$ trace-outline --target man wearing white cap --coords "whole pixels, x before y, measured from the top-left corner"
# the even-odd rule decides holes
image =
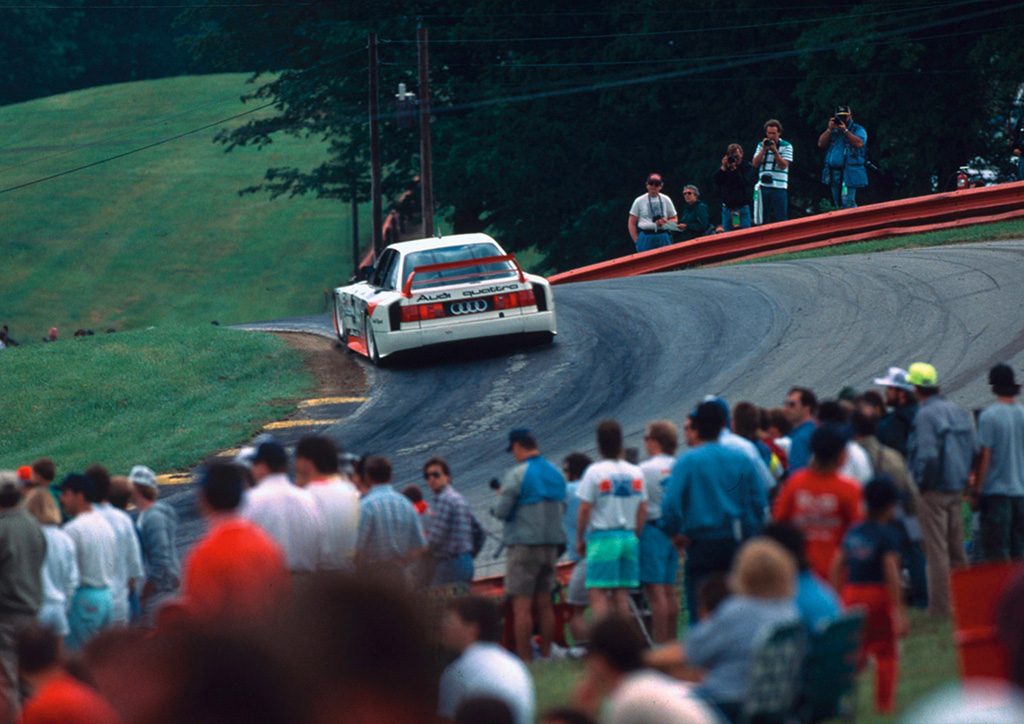
[[[879,420],[875,435],[881,443],[898,451],[905,457],[907,453],[907,441],[918,407],[918,403],[914,386],[907,381],[907,371],[897,367],[889,367],[886,377],[874,378],[874,383],[884,388],[887,405],[893,410]]]
[[[142,465],[135,465],[128,476],[133,487],[130,499],[140,513],[135,522],[141,543],[146,580],[139,594],[143,625],[152,625],[157,611],[163,603],[176,597],[181,575],[181,566],[176,543],[177,515],[173,508],[165,502],[157,500],[159,493],[156,476],[150,468]]]

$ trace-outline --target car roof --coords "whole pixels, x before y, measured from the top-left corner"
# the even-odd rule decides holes
[[[476,244],[485,243],[498,245],[499,249],[503,248],[493,238],[486,234],[480,233],[453,235],[439,238],[435,237],[390,244],[388,247],[403,255],[416,252],[466,244]]]

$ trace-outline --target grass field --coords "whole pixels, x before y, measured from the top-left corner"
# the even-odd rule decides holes
[[[264,150],[236,149],[228,154],[211,140],[216,132],[249,119],[236,120],[115,160],[18,190],[4,190],[140,148],[248,110],[237,98],[247,89],[244,75],[217,75],[111,85],[0,108],[4,137],[0,151],[0,218],[4,219],[0,240],[5,273],[0,290],[0,321],[9,324],[14,337],[38,341],[52,325],[68,336],[75,328],[128,329],[172,323],[235,323],[314,313],[323,309],[323,291],[347,280],[351,270],[351,223],[348,204],[306,197],[270,199],[265,193],[239,196],[238,190],[261,181],[265,169],[272,166],[312,167],[325,157],[324,146],[314,140],[280,139]],[[369,217],[359,220],[363,238],[370,239]]]
[[[133,464],[145,463],[160,473],[191,466],[208,455],[250,439],[266,423],[294,409],[295,401],[311,389],[313,382],[302,357],[274,335],[248,333],[207,325],[171,327],[81,338],[23,347],[0,353],[0,395],[4,411],[0,432],[0,469],[13,469],[45,455],[56,460],[61,475],[99,461],[115,472],[126,474]]]

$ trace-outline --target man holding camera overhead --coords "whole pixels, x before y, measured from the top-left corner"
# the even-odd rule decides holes
[[[722,202],[722,219],[721,226],[724,231],[751,227],[751,208],[754,170],[751,163],[743,159],[744,153],[742,147],[737,143],[728,144],[726,156],[723,156],[720,169],[716,171],[712,179],[715,186],[720,187]]]
[[[864,128],[853,121],[852,114],[849,106],[841,105],[836,107],[835,114],[829,119],[828,128],[819,136],[818,147],[827,149],[824,169],[822,173],[822,183],[830,187],[833,204],[836,208],[856,208],[856,189],[867,187],[868,181],[865,167],[866,159],[866,146],[868,135]]]
[[[756,149],[752,164],[757,170],[757,189],[759,194],[760,204],[754,204],[755,224],[784,221],[788,220],[788,168],[793,159],[793,148],[790,143],[781,139],[782,126],[780,121],[771,118],[764,125],[765,137]]]

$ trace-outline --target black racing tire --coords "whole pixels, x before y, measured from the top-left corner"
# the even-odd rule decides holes
[[[366,343],[367,355],[372,363],[378,366],[382,366],[382,364],[369,316],[367,316],[365,325],[366,335]]]
[[[334,319],[336,332],[337,336],[341,343],[347,345],[348,339],[348,331],[344,323],[344,316],[341,312],[339,300],[336,295],[334,298]]]

